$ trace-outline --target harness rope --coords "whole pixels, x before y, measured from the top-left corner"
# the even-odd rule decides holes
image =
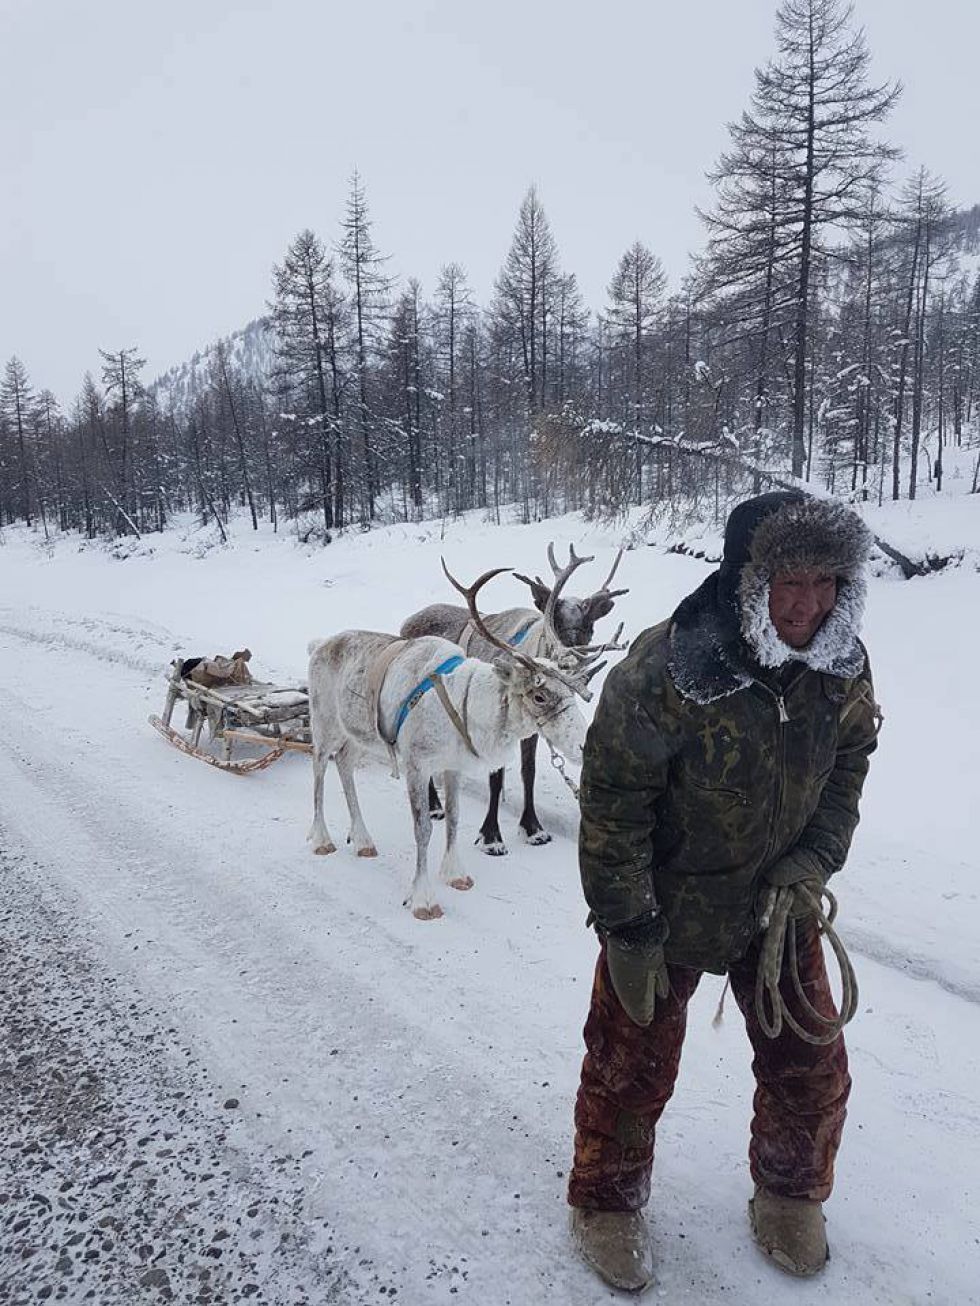
[[[565,760],[559,752],[553,746],[546,736],[543,736],[549,748],[551,756],[551,764],[558,772],[565,784],[572,793],[578,802],[579,797],[579,787],[567,774],[565,770]]]
[[[836,897],[825,885],[818,895],[803,883],[790,886],[770,887],[762,919],[764,935],[756,976],[755,1013],[763,1032],[771,1039],[779,1038],[784,1023],[803,1041],[814,1046],[825,1046],[835,1041],[857,1011],[858,985],[853,966],[833,925],[838,909]],[[839,1013],[830,1018],[818,1011],[805,992],[799,973],[794,910],[807,906],[815,919],[818,933],[826,938],[837,959],[840,970],[842,995]],[[787,973],[800,1003],[802,1018],[817,1027],[817,1033],[805,1028],[790,1011],[779,987],[785,959]],[[721,1022],[730,979],[723,990],[713,1022],[717,1027]],[[823,910],[822,899],[828,900],[828,911]]]
[[[465,720],[465,696],[464,700],[464,714],[462,718],[452,703],[438,671],[431,672],[429,678],[432,682],[440,701],[450,720],[462,738],[470,753],[475,757],[479,757],[478,752],[471,739]]]
[[[464,659],[458,655],[448,658],[426,676],[402,701],[396,718],[392,738],[386,737],[381,727],[380,714],[380,697],[385,678],[391,665],[409,641],[398,638],[384,648],[375,661],[368,680],[369,693],[373,704],[372,713],[380,737],[387,746],[393,779],[399,777],[398,759],[395,746],[401,727],[410,712],[429,688],[434,688],[443,708],[468,749],[473,756],[479,756],[470,736],[466,720],[466,697],[464,693],[462,718],[453,705],[443,682],[443,676],[450,673],[463,663]]]

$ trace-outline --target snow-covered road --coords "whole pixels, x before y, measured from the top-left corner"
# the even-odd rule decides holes
[[[0,1298],[118,1301],[366,1302],[587,1305],[611,1297],[568,1251],[564,1184],[594,942],[584,928],[573,841],[564,836],[533,850],[512,840],[509,858],[469,857],[475,890],[446,896],[444,920],[420,925],[399,905],[415,858],[402,790],[382,769],[362,775],[363,806],[382,856],[314,858],[303,841],[311,809],[308,759],[295,755],[247,779],[223,775],[169,750],[144,722],[162,703],[164,669],[174,653],[229,651],[247,588],[252,627],[282,633],[259,668],[273,675],[302,673],[305,638],[349,623],[389,628],[393,574],[383,599],[373,569],[405,564],[355,539],[318,558],[357,615],[341,623],[297,621],[296,608],[322,602],[323,577],[293,558],[290,591],[267,580],[288,562],[230,554],[221,567],[241,566],[236,604],[199,593],[206,565],[188,557],[46,563],[8,556],[0,614],[0,927],[4,939],[2,1021],[12,1031],[0,1057],[0,1104],[16,1124],[0,1145]],[[651,1218],[661,1270],[650,1299],[682,1303],[961,1303],[980,1300],[980,1101],[980,969],[975,964],[978,913],[970,850],[943,839],[932,845],[939,907],[910,893],[902,860],[918,854],[899,828],[881,823],[855,849],[841,915],[862,983],[861,1011],[849,1034],[855,1090],[828,1221],[834,1260],[818,1282],[789,1282],[752,1248],[745,1218],[751,1079],[748,1047],[732,1004],[720,1032],[709,1025],[721,983],[708,977],[694,1003],[678,1092],[661,1125]],[[696,584],[700,564],[648,554],[639,560],[667,592]],[[555,830],[574,830],[566,795],[545,775],[543,809],[556,812]],[[964,946],[932,929],[950,886]],[[405,575],[403,611],[430,595]],[[481,804],[464,795],[464,830],[478,826]],[[879,688],[901,674],[878,658]],[[338,814],[339,788],[328,780],[328,809]]]

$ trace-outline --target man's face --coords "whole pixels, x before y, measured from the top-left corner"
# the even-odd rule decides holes
[[[837,579],[835,574],[816,570],[802,570],[797,572],[780,572],[775,574],[770,582],[769,613],[777,633],[784,642],[794,648],[803,648],[812,640],[835,603],[837,595]]]

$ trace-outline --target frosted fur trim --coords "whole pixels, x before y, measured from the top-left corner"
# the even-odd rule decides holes
[[[726,530],[726,555],[720,567],[678,605],[671,620],[667,669],[680,696],[703,706],[747,687],[755,678],[754,666],[776,668],[793,659],[822,672],[844,677],[858,675],[866,658],[858,640],[866,596],[865,566],[873,545],[873,536],[856,512],[837,501],[786,495],[766,495],[734,508]],[[769,582],[774,573],[813,569],[832,572],[839,579],[836,604],[807,648],[796,651],[779,639],[769,616]]]
[[[800,662],[814,670],[844,677],[856,676],[864,668],[865,656],[859,638],[866,598],[866,583],[862,574],[852,578],[839,578],[837,598],[834,606],[809,644],[802,648],[793,648],[779,637],[769,613],[769,575],[766,569],[747,565],[743,568],[739,588],[742,634],[753,654],[764,668],[777,668],[792,660]]]
[[[872,549],[873,535],[858,515],[845,506],[830,500],[811,499],[786,505],[760,521],[752,536],[749,561],[742,567],[738,587],[741,632],[752,653],[763,667],[776,668],[793,659],[815,670],[844,677],[858,675],[865,662],[859,639],[866,598],[865,565]],[[836,603],[811,642],[802,649],[794,649],[779,637],[769,614],[769,587],[771,578],[779,572],[792,573],[804,570],[831,572],[839,578]]]
[[[667,665],[672,681],[682,697],[700,705],[711,703],[751,684],[753,678],[733,657],[729,642],[720,626],[716,608],[696,604],[701,593],[695,591],[693,607],[698,606],[699,610],[691,623],[682,627],[674,623],[670,632],[670,650]]]
[[[672,661],[669,667],[671,677],[681,697],[700,706],[706,706],[752,684],[754,677],[742,672],[732,672],[729,683],[723,686],[716,684],[709,688],[690,678],[684,676],[677,661]]]

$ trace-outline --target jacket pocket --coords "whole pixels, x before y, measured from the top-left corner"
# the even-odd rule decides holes
[[[700,801],[720,807],[747,807],[749,803],[748,795],[737,789],[722,785],[717,785],[690,775],[687,781],[699,796]]]

